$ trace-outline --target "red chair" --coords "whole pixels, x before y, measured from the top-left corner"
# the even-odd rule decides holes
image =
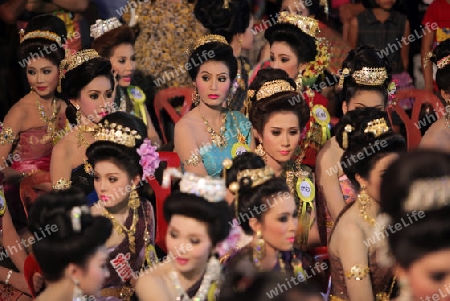
[[[36,273],[41,273],[41,271],[40,267],[35,258],[33,254],[29,254],[26,259],[24,265],[24,273],[25,279],[28,285],[30,293],[34,300],[36,297],[36,293],[33,282],[33,275]]]
[[[163,188],[159,182],[157,181],[155,177],[150,177],[146,179],[155,193],[156,201],[156,233],[155,244],[159,246],[163,251],[167,252],[166,244],[165,239],[168,225],[164,218],[163,211],[163,206],[165,199],[169,196],[171,192],[171,188]],[[167,168],[179,168],[181,163],[178,155],[174,152],[159,152],[159,157],[161,161],[167,162]]]
[[[159,91],[156,95],[154,101],[154,106],[155,112],[162,134],[164,143],[168,143],[168,141],[164,128],[163,122],[161,116],[161,112],[162,110],[166,111],[174,124],[178,122],[187,112],[189,112],[192,106],[192,100],[193,88],[189,87],[174,87]],[[170,104],[169,100],[176,97],[184,97],[184,101],[183,106],[180,113],[177,113],[174,107]]]
[[[407,146],[408,150],[417,148],[422,138],[420,129],[425,121],[426,124],[428,121],[419,120],[419,117],[422,105],[429,103],[433,106],[437,116],[436,120],[445,115],[445,108],[439,98],[434,94],[424,90],[412,89],[407,89],[403,90],[399,90],[396,95],[396,99],[412,98],[415,100],[410,118],[402,107],[398,105],[397,106],[388,108],[388,113],[392,124],[392,119],[391,115],[394,110],[396,112],[405,125],[407,138]]]

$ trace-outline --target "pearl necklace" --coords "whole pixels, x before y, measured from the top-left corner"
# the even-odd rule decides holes
[[[206,272],[204,276],[200,286],[195,296],[191,299],[188,295],[186,291],[182,287],[178,275],[177,271],[173,269],[169,274],[170,278],[174,284],[176,291],[177,296],[176,301],[202,301],[206,300],[207,294],[209,289],[212,282],[217,281],[220,275],[220,264],[216,257],[212,256],[209,261],[207,265]]]

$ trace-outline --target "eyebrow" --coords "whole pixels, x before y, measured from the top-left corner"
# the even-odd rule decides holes
[[[101,91],[97,90],[90,90],[87,92],[96,92],[101,93]]]
[[[216,74],[218,75],[228,75],[228,73],[226,72],[222,72],[220,73]],[[212,74],[206,71],[202,71],[201,74],[205,73],[209,75],[213,75]]]

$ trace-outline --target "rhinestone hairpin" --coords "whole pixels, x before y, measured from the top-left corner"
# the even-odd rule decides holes
[[[99,38],[99,37],[108,32],[121,26],[122,26],[122,23],[115,17],[105,20],[97,20],[94,25],[93,23],[90,27],[90,36],[95,39]]]

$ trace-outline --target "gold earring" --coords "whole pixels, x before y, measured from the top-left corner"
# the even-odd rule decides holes
[[[132,187],[132,191],[130,192],[128,205],[131,209],[136,210],[140,205],[140,201],[139,196],[137,192],[136,187],[134,184]]]
[[[76,123],[77,125],[81,125],[81,111],[79,105],[77,105],[76,107],[75,105],[76,113]]]
[[[256,239],[255,240],[253,246],[253,261],[258,270],[261,269],[261,260],[264,258],[265,254],[265,242],[262,236],[262,235],[261,231],[257,231]]]
[[[194,105],[197,106],[198,106],[200,102],[200,98],[198,92],[197,87],[194,87],[194,90],[192,96],[192,100]]]
[[[256,154],[261,157],[264,157],[266,153],[263,146],[261,142],[260,142],[256,148],[255,151]]]
[[[297,87],[297,91],[302,91],[303,87],[303,84],[302,71],[299,71],[298,75],[295,80]]]
[[[364,221],[369,223],[373,225],[375,225],[376,221],[375,219],[367,214],[367,210],[371,208],[371,206],[372,198],[367,194],[365,185],[364,183],[361,187],[360,193],[358,194],[357,199],[359,206],[360,211],[360,215],[363,217]]]

